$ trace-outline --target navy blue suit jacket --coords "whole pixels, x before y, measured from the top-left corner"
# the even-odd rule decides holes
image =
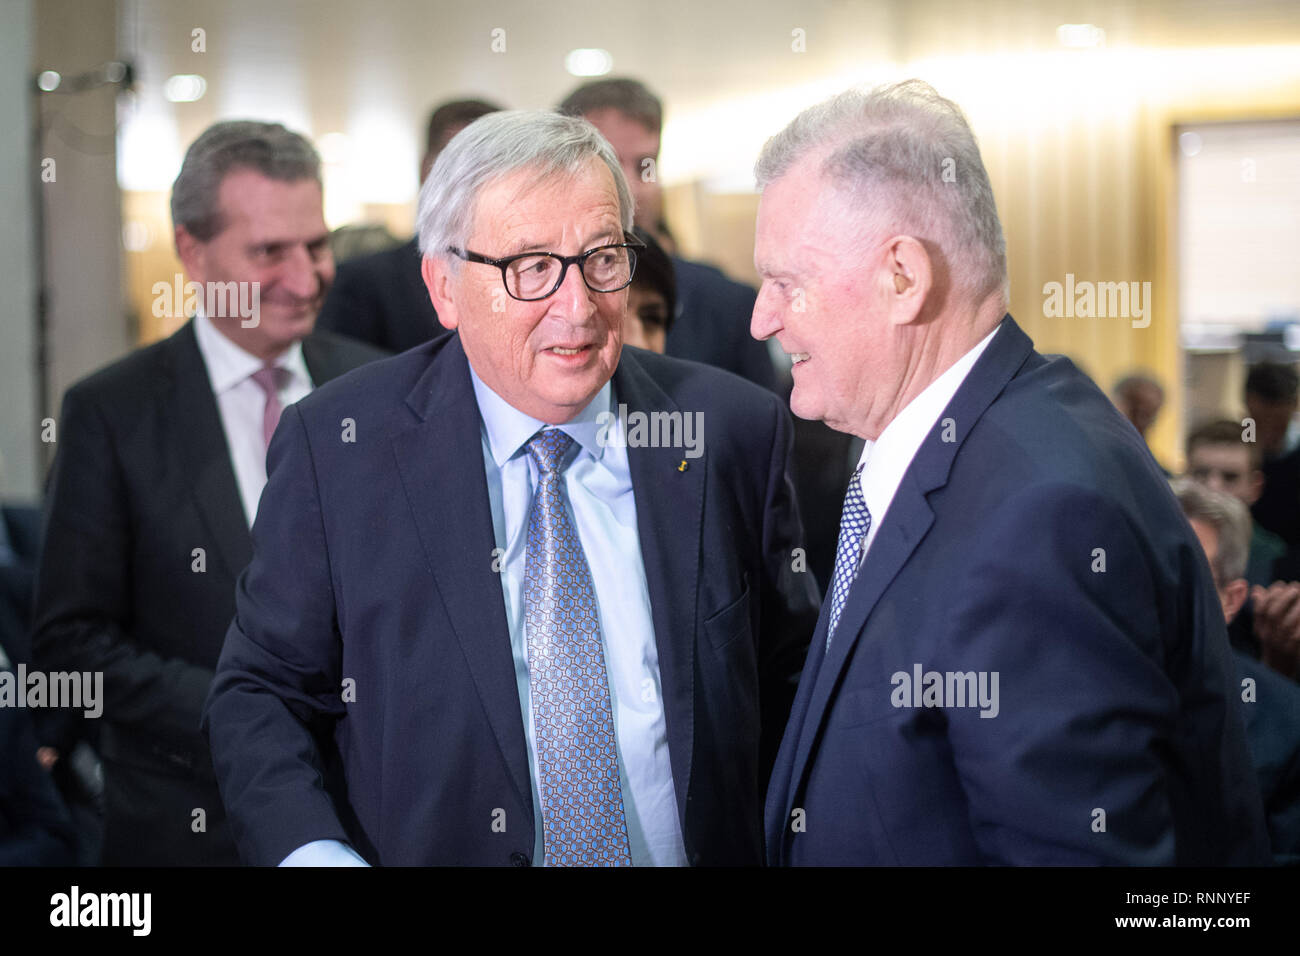
[[[909,466],[856,579],[828,653],[824,607],[769,788],[766,823],[768,860],[774,864],[1221,864],[1267,862],[1261,803],[1237,710],[1227,636],[1205,557],[1141,437],[1068,359],[1043,357],[1008,315]],[[941,674],[998,674],[998,714],[987,718],[952,695],[931,708],[895,695],[917,666]]]
[[[525,737],[500,579],[493,567],[493,528],[480,437],[480,419],[459,334],[361,369],[286,409],[269,451],[270,475],[254,529],[255,555],[237,587],[237,607],[205,711],[204,724],[236,842],[246,863],[275,864],[298,846],[320,838],[348,841],[373,864],[528,864],[534,845],[534,815]],[[696,864],[761,864],[764,762],[774,758],[816,615],[817,595],[810,575],[790,570],[800,531],[787,471],[792,430],[777,396],[715,369],[625,347],[613,380],[616,397],[632,411],[703,411],[704,453],[681,469],[682,449],[631,447],[628,452],[661,673],[670,759],[687,855]],[[355,442],[342,440],[348,422],[355,425]],[[504,833],[492,826],[504,810]]]

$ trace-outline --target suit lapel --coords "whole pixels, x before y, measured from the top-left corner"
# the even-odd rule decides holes
[[[238,490],[219,410],[191,320],[166,341],[164,352],[164,373],[161,378],[159,399],[163,405],[163,418],[172,424],[176,444],[184,464],[184,474],[191,476],[194,500],[201,517],[232,575],[237,576],[251,560],[252,549],[247,520]]]
[[[804,677],[813,681],[806,714],[798,734],[785,810],[789,809],[801,790],[831,700],[834,695],[844,669],[876,603],[927,533],[935,517],[926,496],[946,484],[955,456],[979,418],[1019,370],[1032,351],[1032,343],[1007,314],[1000,329],[971,370],[921,446],[904,475],[850,592],[830,647],[815,674]],[[944,418],[952,418],[957,425],[957,441],[941,441],[941,426]],[[814,639],[824,648],[827,622],[824,612]]]
[[[390,436],[396,464],[429,570],[449,616],[486,714],[520,800],[529,808],[533,805],[525,738],[500,578],[493,568],[492,552],[494,535],[485,470],[481,450],[480,415],[471,383],[468,362],[457,334],[429,347],[435,351],[426,371],[405,401],[412,414],[409,423],[394,430]]]
[[[701,544],[707,453],[698,458],[685,460],[679,447],[629,447],[627,451],[634,492],[640,545],[650,600],[659,664],[670,757],[680,820],[686,830],[686,799],[690,787],[694,737],[694,674],[698,611],[698,587],[702,564]],[[615,398],[631,412],[682,412],[650,377],[629,351],[625,349],[613,379]]]

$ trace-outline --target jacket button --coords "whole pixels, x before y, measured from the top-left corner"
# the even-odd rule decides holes
[[[528,855],[522,852],[513,852],[510,857],[510,861],[513,866],[520,867],[526,867],[531,866],[531,861]]]

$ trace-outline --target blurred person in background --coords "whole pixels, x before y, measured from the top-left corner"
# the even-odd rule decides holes
[[[36,738],[31,719],[36,712],[12,706],[0,706],[0,806],[0,867],[19,866],[70,866],[76,862],[77,833],[73,821],[48,769],[38,759]],[[15,682],[14,665],[0,640],[0,678]],[[27,688],[18,688],[20,694]]]
[[[637,251],[637,265],[628,294],[627,310],[624,325],[624,344],[664,354],[666,337],[672,326],[676,304],[676,284],[672,262],[668,254],[649,231],[637,226],[632,232],[645,246]]]
[[[1216,491],[1229,494],[1249,508],[1259,499],[1265,481],[1261,466],[1261,452],[1259,443],[1243,441],[1243,425],[1228,419],[1218,419],[1198,426],[1189,433],[1185,445],[1188,477]],[[1267,586],[1276,580],[1275,564],[1288,551],[1285,543],[1276,535],[1268,531],[1252,520],[1249,554],[1245,577],[1252,585]]]
[[[757,293],[749,286],[731,280],[716,267],[672,255],[678,298],[677,313],[665,343],[667,355],[694,360],[726,369],[770,389],[778,390],[776,369],[766,346],[749,337],[748,328]],[[626,176],[636,204],[636,224],[656,235],[661,245],[671,245],[663,219],[662,192],[657,169],[663,120],[662,102],[640,81],[629,78],[606,78],[582,84],[562,100],[558,108],[563,114],[580,116],[593,124],[613,147]]]
[[[1283,865],[1300,865],[1300,687],[1236,648],[1233,655],[1240,690],[1237,697],[1260,789],[1274,861]],[[1244,576],[1252,523],[1246,506],[1234,496],[1183,478],[1172,482],[1177,499],[1203,549],[1226,622],[1231,625],[1248,600],[1250,586]]]
[[[340,227],[332,231],[330,237],[331,250],[337,268],[345,262],[364,256],[388,251],[402,244],[402,240],[392,235],[384,224],[351,224]]]
[[[1255,440],[1260,449],[1264,482],[1260,495],[1251,507],[1253,517],[1259,525],[1280,537],[1293,552],[1300,550],[1300,448],[1292,447],[1288,435],[1297,410],[1300,381],[1293,366],[1274,362],[1259,362],[1248,371],[1244,389],[1244,398],[1247,414],[1255,426]]]
[[[1134,426],[1150,448],[1148,433],[1157,419],[1165,401],[1164,388],[1154,376],[1145,372],[1133,372],[1119,379],[1112,388],[1111,397],[1117,408]],[[1161,465],[1161,470],[1168,476],[1170,472]]]
[[[421,275],[421,259],[416,236],[395,247],[349,259],[338,266],[336,278],[322,308],[317,327],[349,336],[395,354],[447,333],[440,324]],[[433,109],[426,124],[425,148],[420,164],[420,182],[424,181],[437,156],[456,134],[478,118],[503,108],[480,98],[445,101]]]
[[[308,140],[276,123],[229,120],[209,127],[188,147],[170,202],[177,251],[189,278],[202,292],[196,313],[173,336],[128,355],[71,386],[64,397],[47,500],[44,542],[35,583],[34,662],[45,671],[103,672],[103,699],[99,728],[105,790],[104,865],[218,865],[238,862],[198,719],[235,607],[235,580],[253,553],[250,532],[266,477],[266,449],[282,410],[330,379],[383,354],[366,345],[313,328],[334,272],[323,208],[319,157]]]

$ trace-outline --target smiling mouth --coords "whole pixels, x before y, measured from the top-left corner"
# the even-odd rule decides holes
[[[809,360],[810,356],[809,353],[788,353],[789,356],[792,362],[792,367],[799,365]]]

